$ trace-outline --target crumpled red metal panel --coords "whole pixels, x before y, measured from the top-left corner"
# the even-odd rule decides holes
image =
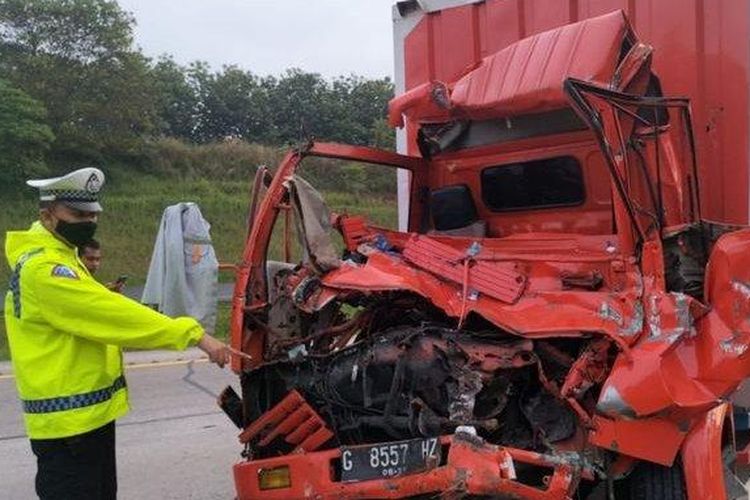
[[[620,355],[613,365],[610,376],[603,385],[597,408],[601,413],[616,417],[639,418],[681,410],[698,411],[709,408],[731,393],[750,371],[750,358],[747,354],[750,334],[750,285],[750,256],[750,230],[742,230],[723,235],[714,246],[706,272],[706,297],[711,307],[707,309],[695,299],[680,293],[665,293],[658,290],[645,290],[645,332],[633,346],[628,356]]]
[[[646,459],[665,466],[671,466],[682,442],[683,442],[686,432],[680,430],[674,422],[660,417],[654,417],[631,420],[612,420],[594,415],[594,427],[589,434],[589,439],[592,444],[621,453],[639,458]]]
[[[333,225],[339,229],[343,237],[346,248],[350,251],[355,251],[360,244],[364,243],[369,235],[368,225],[364,217],[360,216],[340,215],[335,220]]]
[[[451,96],[453,104],[465,111],[474,119],[512,110],[515,114],[566,106],[567,101],[562,89],[562,83],[567,77],[580,78],[604,84],[609,83],[616,68],[624,39],[629,27],[622,11],[613,13],[557,28],[522,40],[486,58],[480,66],[457,81]]]
[[[540,292],[523,295],[515,304],[506,304],[480,293],[476,300],[468,300],[467,311],[477,313],[500,328],[513,332],[522,332],[527,338],[578,336],[583,332],[597,331],[609,336],[624,348],[635,340],[642,329],[643,313],[634,294],[622,294],[614,295],[609,291],[574,293],[564,291]],[[435,275],[406,262],[399,255],[375,251],[368,256],[368,262],[362,265],[354,264],[345,265],[320,277],[325,290],[370,292],[391,290],[410,291],[425,297],[451,317],[459,317],[463,307],[459,285],[442,281]],[[307,304],[312,309],[320,309],[331,296],[321,293],[322,298],[319,304]],[[624,288],[635,291],[634,285],[630,284]],[[550,311],[554,311],[554,321],[550,321]],[[314,294],[311,299],[318,300]]]
[[[423,236],[414,236],[407,243],[403,251],[403,256],[413,264],[442,278],[458,284],[464,284],[465,279],[468,289],[473,289],[506,303],[514,303],[522,295],[526,282],[525,276],[516,271],[514,263],[495,263],[477,262],[471,263],[465,277],[464,261],[471,256],[452,247]]]
[[[515,116],[521,114],[564,108],[569,104],[563,91],[563,80],[572,77],[606,85],[610,83],[615,75],[625,40],[635,43],[636,39],[622,10],[567,25],[525,38],[487,57],[475,68],[447,86],[441,82],[429,82],[391,101],[389,105],[389,122],[394,126],[402,125],[402,114],[414,121],[421,122],[445,121],[448,109],[455,118],[485,119]],[[449,98],[444,95],[446,88],[451,90]]]

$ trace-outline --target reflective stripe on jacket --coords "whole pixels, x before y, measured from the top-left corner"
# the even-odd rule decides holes
[[[122,295],[109,290],[92,277],[77,257],[76,250],[55,237],[36,221],[28,231],[15,231],[6,233],[6,255],[12,271],[9,289],[5,299],[5,319],[13,368],[29,437],[35,439],[59,438],[84,433],[102,426],[126,413],[129,408],[120,347],[182,349],[197,342],[204,335],[201,326],[191,318],[169,318]]]

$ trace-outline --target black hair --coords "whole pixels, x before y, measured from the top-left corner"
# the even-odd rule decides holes
[[[89,248],[96,250],[100,250],[100,244],[96,239],[92,238],[86,242],[79,247],[79,253],[82,254],[84,250],[84,249]]]

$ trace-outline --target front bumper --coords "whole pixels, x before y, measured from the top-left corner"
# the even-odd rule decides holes
[[[238,463],[233,468],[238,500],[272,499],[301,499],[406,498],[416,495],[449,492],[456,495],[507,495],[511,497],[538,500],[557,500],[570,498],[577,487],[582,470],[581,462],[577,454],[545,455],[524,450],[491,445],[472,435],[456,434],[442,439],[445,460],[438,467],[424,472],[387,479],[343,483],[337,479],[341,452],[337,449],[295,454]],[[288,466],[291,480],[289,487],[270,490],[260,490],[259,477],[262,470]],[[541,484],[531,485],[523,482],[529,470],[534,477],[542,477]]]

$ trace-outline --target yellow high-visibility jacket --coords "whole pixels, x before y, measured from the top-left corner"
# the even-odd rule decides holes
[[[120,347],[182,349],[199,341],[203,334],[201,326],[192,318],[170,318],[108,289],[94,279],[77,257],[77,250],[57,238],[36,221],[28,231],[14,231],[6,233],[6,255],[12,271],[9,290],[5,298],[4,311],[12,363],[23,410],[27,433],[31,439],[61,438],[84,433],[102,426],[125,414],[129,408]]]

